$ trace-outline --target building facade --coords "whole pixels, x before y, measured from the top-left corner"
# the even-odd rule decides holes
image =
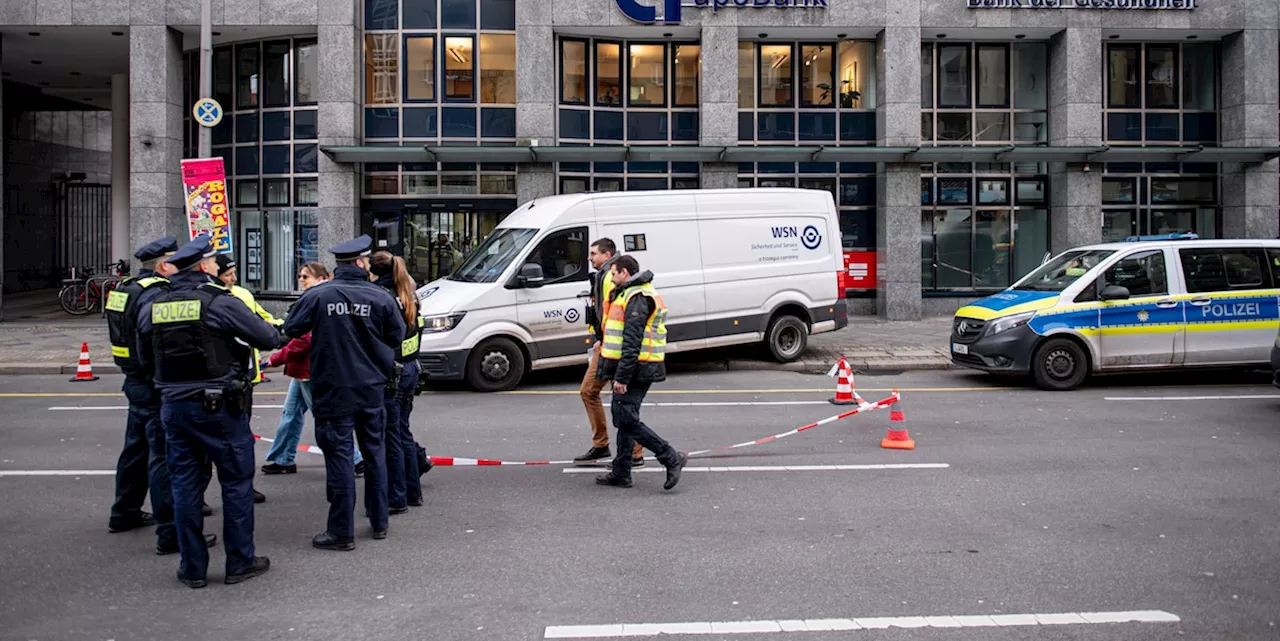
[[[213,153],[226,161],[241,281],[266,295],[293,293],[297,266],[343,238],[363,231],[405,258],[419,281],[440,275],[522,201],[547,195],[588,191],[791,186],[830,190],[840,212],[851,312],[898,320],[943,313],[1009,284],[1039,264],[1047,252],[1134,235],[1192,231],[1203,237],[1274,237],[1279,230],[1280,0],[270,0],[214,0],[213,94],[227,114],[213,132]],[[13,41],[26,46],[29,28],[58,29],[127,42],[128,134],[127,180],[112,175],[114,189],[127,189],[128,246],[163,233],[185,234],[179,160],[196,155],[197,126],[190,115],[198,88],[198,1],[117,0],[92,9],[67,2],[10,3],[0,15],[0,67],[30,75],[30,62],[9,56]]]

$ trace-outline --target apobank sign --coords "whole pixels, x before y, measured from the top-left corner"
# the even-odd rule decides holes
[[[681,20],[681,12],[683,5],[698,8],[710,8],[715,12],[727,8],[757,9],[780,8],[824,8],[828,6],[827,0],[615,0],[618,7],[631,20],[642,23],[655,23],[660,21],[667,24],[678,24]],[[658,15],[657,3],[662,5],[662,16]],[[656,3],[651,5],[646,2]]]

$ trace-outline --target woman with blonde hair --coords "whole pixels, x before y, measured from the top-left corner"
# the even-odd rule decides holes
[[[416,445],[410,429],[410,417],[419,377],[418,356],[421,327],[419,323],[415,281],[408,273],[403,259],[386,251],[378,251],[370,257],[371,277],[375,283],[389,290],[399,303],[405,321],[406,333],[396,359],[403,367],[395,394],[388,394],[385,400],[386,418],[385,443],[388,486],[388,506],[390,514],[401,514],[408,511],[409,506],[423,505]]]

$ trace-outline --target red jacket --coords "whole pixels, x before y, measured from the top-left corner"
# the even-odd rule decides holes
[[[298,338],[292,339],[280,350],[272,354],[268,360],[270,367],[276,367],[283,364],[285,375],[298,380],[310,380],[309,364],[310,333]]]

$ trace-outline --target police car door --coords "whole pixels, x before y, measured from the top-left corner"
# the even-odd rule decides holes
[[[533,344],[529,346],[533,361],[570,356],[585,357],[592,341],[584,320],[584,301],[577,296],[588,286],[588,248],[589,228],[584,225],[553,231],[543,238],[523,262],[525,266],[536,264],[541,268],[543,279],[541,286],[533,287],[516,283],[518,321],[533,337]]]
[[[1101,368],[1120,368],[1138,366],[1172,365],[1181,362],[1182,344],[1186,328],[1182,306],[1171,290],[1167,266],[1173,263],[1169,248],[1141,249],[1122,258],[1108,268],[1101,277],[1097,289],[1100,295],[1108,286],[1125,287],[1129,293],[1129,299],[1102,300],[1099,304]]]
[[[1278,325],[1277,290],[1273,287],[1268,259],[1262,247],[1178,248],[1187,295],[1182,297],[1187,318],[1186,364],[1206,364],[1264,362],[1268,360],[1270,348],[1274,343]]]

